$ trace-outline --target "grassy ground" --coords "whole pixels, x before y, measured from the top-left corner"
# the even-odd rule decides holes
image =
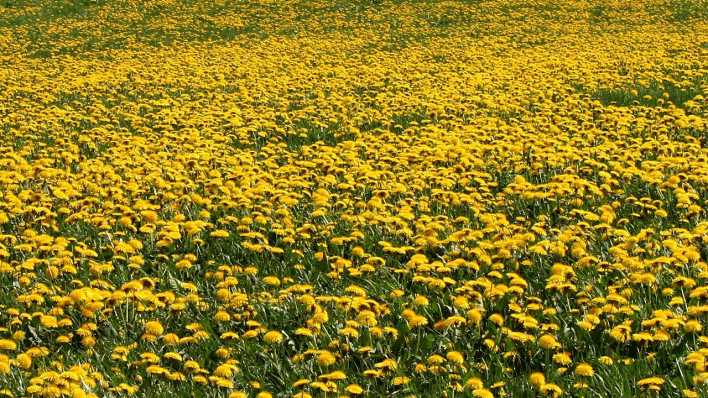
[[[458,397],[697,397],[706,395],[708,240],[708,147],[706,87],[708,36],[705,0],[658,0],[634,3],[611,1],[266,1],[0,0],[0,319],[0,396],[291,397],[377,396]]]

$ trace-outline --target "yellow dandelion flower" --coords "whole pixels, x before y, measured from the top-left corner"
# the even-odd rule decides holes
[[[283,342],[284,338],[283,334],[278,331],[268,331],[270,332],[266,332],[263,336],[263,340],[268,343],[271,344],[279,344]]]
[[[591,377],[594,375],[594,371],[591,365],[587,363],[581,363],[576,366],[575,370],[575,374],[581,376],[587,377]]]

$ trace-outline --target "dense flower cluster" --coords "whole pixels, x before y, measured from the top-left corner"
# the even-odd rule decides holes
[[[708,392],[708,115],[708,22],[700,1],[656,0],[642,2],[533,0],[443,1],[181,1],[20,1],[0,4],[0,374],[0,396],[61,397],[138,396],[272,397],[441,396],[502,397],[528,396],[697,397]]]

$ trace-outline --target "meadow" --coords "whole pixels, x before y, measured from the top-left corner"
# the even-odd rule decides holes
[[[0,397],[211,397],[215,398],[420,397],[708,397],[708,3],[704,0],[589,1],[571,0],[256,0],[0,0]]]

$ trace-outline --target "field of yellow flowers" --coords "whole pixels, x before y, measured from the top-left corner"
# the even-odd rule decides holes
[[[0,397],[464,397],[707,397],[708,383],[708,7],[705,0],[458,0],[454,1],[372,0],[0,0]]]

